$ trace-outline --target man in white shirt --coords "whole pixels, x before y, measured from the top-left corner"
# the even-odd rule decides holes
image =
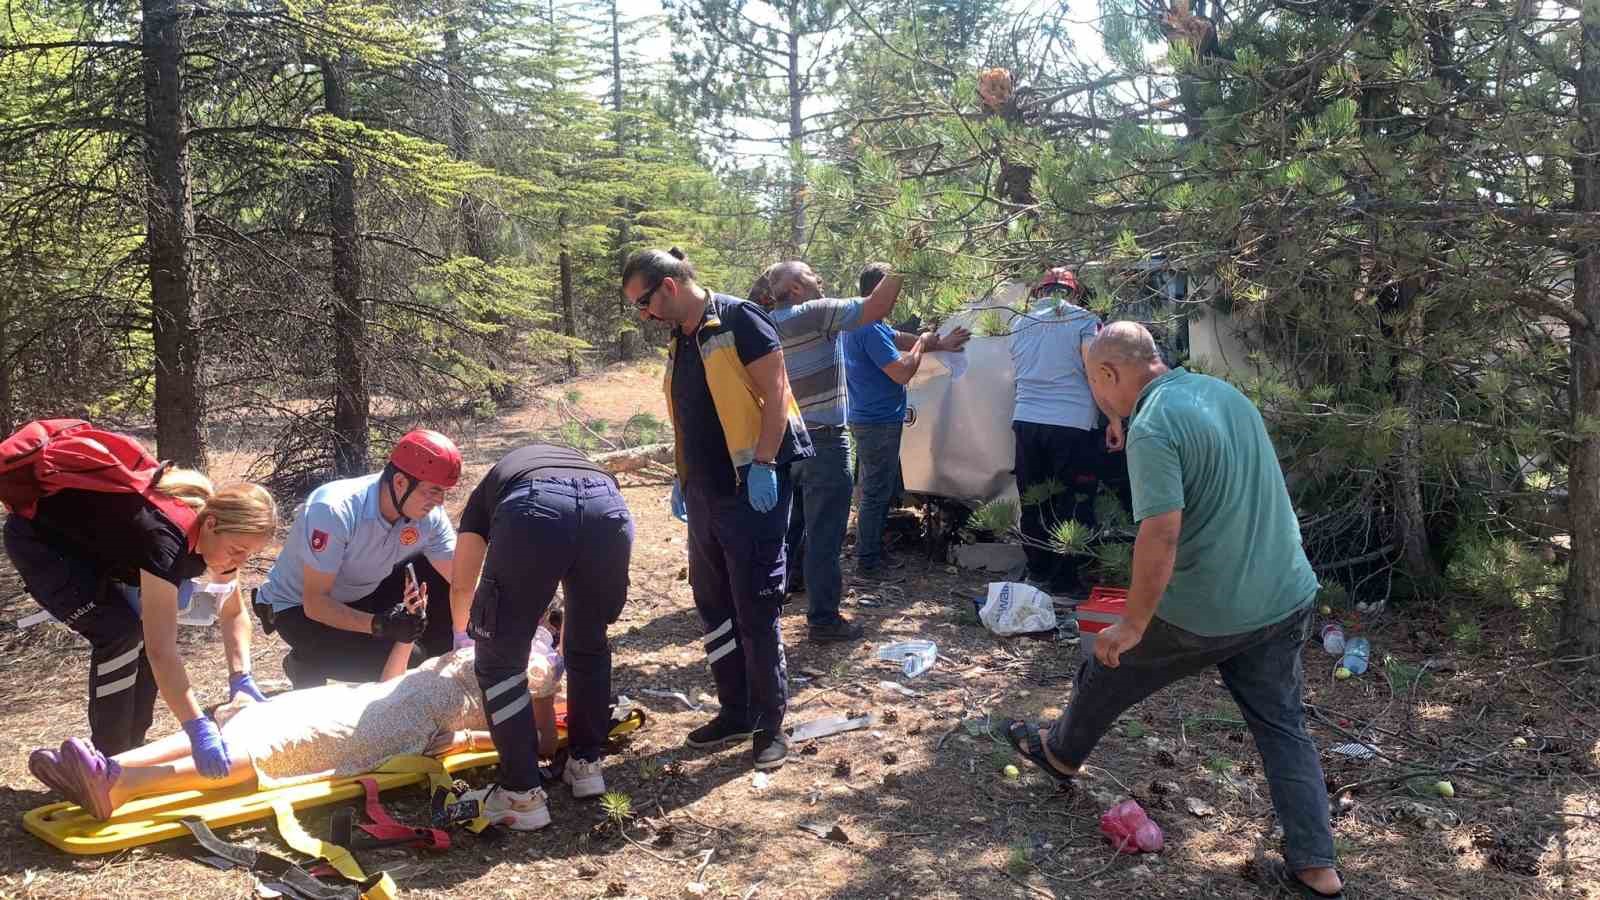
[[[1016,393],[1012,422],[1016,442],[1015,472],[1022,501],[1020,526],[1027,537],[1028,581],[1056,596],[1080,595],[1079,559],[1045,550],[1060,522],[1072,520],[1091,528],[1095,525],[1094,502],[1102,456],[1101,439],[1096,428],[1098,412],[1086,378],[1082,347],[1100,331],[1100,318],[1081,305],[1087,296],[1072,270],[1053,267],[1033,289],[1029,311],[1014,315],[1010,323],[1010,349],[1015,373]],[[1113,431],[1114,442],[1120,447],[1120,431]]]

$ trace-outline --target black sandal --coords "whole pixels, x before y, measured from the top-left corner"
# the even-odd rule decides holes
[[[1269,866],[1272,874],[1279,884],[1297,896],[1309,900],[1344,900],[1345,895],[1342,889],[1338,892],[1330,894],[1319,891],[1303,881],[1285,863],[1275,862]]]
[[[1044,753],[1044,748],[1039,729],[1036,725],[1023,720],[1008,720],[1003,728],[1007,739],[1016,752],[1063,785],[1073,784],[1077,773],[1066,773],[1055,767]]]

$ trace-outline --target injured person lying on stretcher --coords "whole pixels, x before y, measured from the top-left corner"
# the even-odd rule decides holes
[[[474,649],[467,646],[382,681],[362,684],[334,684],[279,694],[263,703],[241,695],[215,712],[231,757],[229,773],[222,779],[203,778],[196,772],[187,737],[181,732],[108,759],[87,740],[72,738],[57,751],[42,749],[31,753],[28,766],[36,778],[100,819],[109,819],[117,807],[138,797],[189,790],[208,790],[245,783],[263,789],[369,772],[391,757],[404,754],[443,755],[454,751],[492,749],[482,695],[474,674]],[[558,746],[554,698],[563,669],[559,654],[537,643],[528,668],[541,756],[553,756]]]

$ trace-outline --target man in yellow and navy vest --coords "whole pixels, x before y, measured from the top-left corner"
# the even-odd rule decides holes
[[[692,266],[678,250],[642,250],[626,261],[622,291],[644,319],[666,323],[673,331],[664,386],[675,433],[676,473],[672,494],[673,514],[687,522],[689,533],[689,580],[705,632],[702,640],[722,705],[718,717],[687,735],[688,746],[705,749],[753,739],[753,764],[758,770],[781,767],[788,753],[783,731],[787,677],[779,621],[785,590],[785,539],[792,493],[789,463],[813,456],[810,440],[788,384],[780,338],[776,326],[760,306],[698,286]]]

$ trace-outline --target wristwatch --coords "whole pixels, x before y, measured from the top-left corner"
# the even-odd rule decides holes
[[[775,458],[771,460],[764,460],[757,458],[753,460],[753,464],[769,467],[775,466]]]

